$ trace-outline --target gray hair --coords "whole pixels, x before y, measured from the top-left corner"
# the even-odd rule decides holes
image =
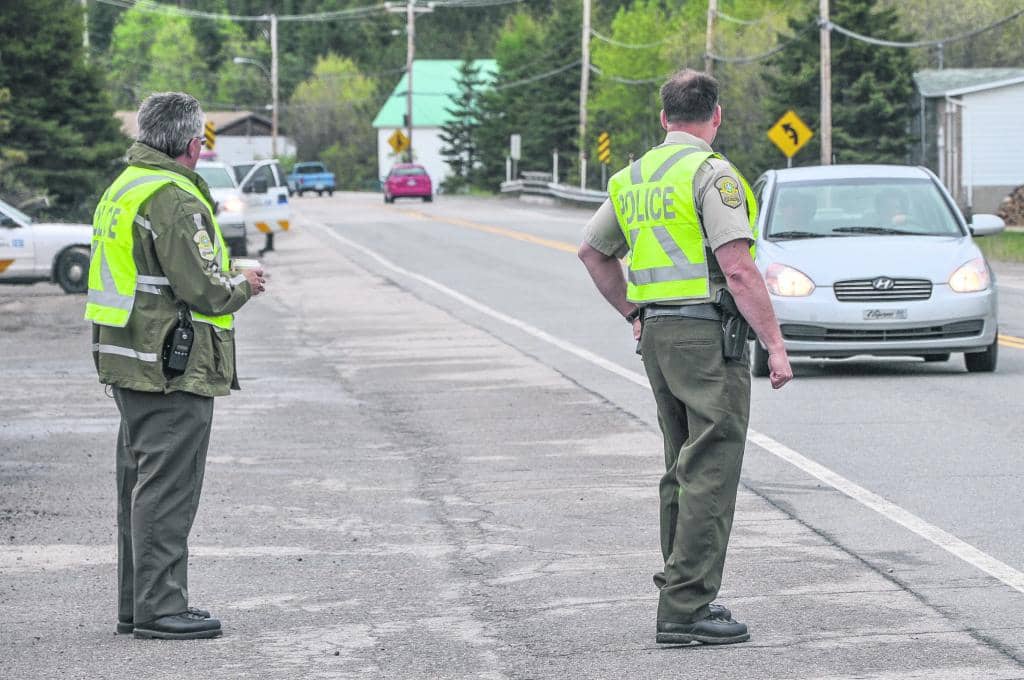
[[[190,140],[203,135],[204,114],[197,99],[188,94],[179,92],[152,93],[142,103],[137,114],[138,134],[137,140],[173,158],[180,156],[185,153]]]

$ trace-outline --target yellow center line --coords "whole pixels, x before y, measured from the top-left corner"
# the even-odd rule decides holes
[[[1020,338],[1000,333],[998,337],[999,339],[999,344],[1007,347],[1011,347],[1019,349],[1024,349],[1024,338]]]
[[[396,212],[416,218],[430,220],[514,239],[539,245],[564,252],[576,253],[579,247],[567,242],[548,239],[512,229],[493,226],[459,218],[441,217],[418,211],[392,209]],[[1024,338],[1017,337],[1000,333],[998,339],[1000,345],[1017,349],[1024,349]]]
[[[409,216],[426,219],[483,232],[502,236],[513,239],[532,243],[565,252],[576,253],[579,246],[567,242],[548,239],[516,230],[488,225],[459,218],[440,217],[417,211],[403,210],[396,211]]]

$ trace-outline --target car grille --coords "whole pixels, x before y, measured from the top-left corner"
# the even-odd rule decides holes
[[[882,302],[897,301],[926,300],[930,298],[932,291],[932,284],[929,280],[913,279],[893,279],[894,283],[893,288],[888,290],[878,290],[873,287],[873,282],[877,279],[862,279],[836,282],[833,287],[837,300],[845,302]]]
[[[783,324],[781,328],[785,340],[822,342],[901,342],[919,340],[940,340],[972,337],[981,334],[985,321],[978,319],[941,325],[906,328],[859,328],[853,329],[824,327],[811,325]]]

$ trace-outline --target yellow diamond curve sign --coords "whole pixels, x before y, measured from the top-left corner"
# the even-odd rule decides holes
[[[793,110],[789,110],[769,129],[767,136],[782,152],[787,158],[791,158],[813,137],[813,133],[810,129]]]
[[[400,130],[395,130],[389,137],[387,141],[394,151],[396,153],[401,153],[409,148],[409,138]]]

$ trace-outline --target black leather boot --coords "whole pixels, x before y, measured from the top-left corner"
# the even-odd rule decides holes
[[[134,622],[132,617],[125,618],[119,616],[116,631],[117,634],[131,634],[134,629]],[[211,618],[211,615],[209,611],[193,607],[189,607],[186,612],[204,618]]]
[[[735,621],[728,617],[724,617],[713,612],[706,617],[690,623],[658,622],[657,627],[656,642],[663,644],[689,644],[696,642],[707,644],[730,644],[744,642],[749,640],[749,633],[746,625]]]
[[[148,622],[135,624],[133,633],[135,638],[149,638],[179,640],[212,638],[220,636],[222,632],[220,621],[212,618],[207,618],[187,612],[161,617]]]

